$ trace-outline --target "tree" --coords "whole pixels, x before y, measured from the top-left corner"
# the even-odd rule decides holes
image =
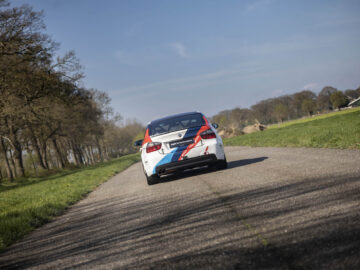
[[[301,108],[303,112],[307,114],[309,116],[311,116],[315,110],[316,108],[316,104],[314,100],[310,99],[307,99],[303,100]]]
[[[285,120],[289,113],[288,107],[281,103],[280,103],[276,105],[273,112],[274,117],[276,117],[277,118],[279,122],[283,122],[284,118]]]
[[[20,7],[8,8],[8,1],[0,0],[0,149],[0,179],[6,175],[10,179],[23,176],[30,163],[36,172],[38,167],[43,169],[64,168],[72,162],[78,165],[91,164],[104,160],[111,156],[118,156],[135,150],[132,146],[132,140],[143,128],[139,123],[134,122],[121,126],[117,125],[121,117],[113,113],[110,103],[110,99],[106,94],[99,91],[89,90],[80,87],[82,75],[81,65],[73,52],[66,53],[63,57],[54,57],[57,46],[47,35],[43,34],[44,25],[42,19],[42,13],[33,11],[31,7],[25,5]]]
[[[222,111],[212,117],[211,121],[218,124],[221,131],[222,130],[227,130],[228,132],[235,133],[240,133],[240,132],[244,126],[254,123],[255,121],[254,113],[252,110],[239,108],[238,107],[231,110],[228,110]]]
[[[255,121],[254,116],[252,111],[248,109],[235,108],[230,111],[230,123],[229,128],[231,128],[233,130],[240,130],[245,126]]]
[[[329,86],[325,86],[320,92],[318,96],[316,101],[317,109],[320,111],[325,111],[330,110],[333,108],[330,100],[330,96],[335,92],[337,91],[337,89],[333,87]]]
[[[271,99],[266,99],[268,100],[263,100],[259,102],[252,106],[251,107],[252,111],[253,110],[255,118],[261,123],[264,124],[272,123],[273,121],[272,117],[273,107],[273,103]]]
[[[306,103],[309,103],[316,100],[316,94],[313,92],[309,90],[303,90],[303,91],[295,93],[293,96],[293,100],[292,105],[295,112],[295,117],[300,117],[305,115],[309,112],[305,111],[305,113],[302,108],[303,106],[303,102],[306,100],[310,100]]]
[[[2,82],[0,89],[1,98],[0,103],[0,111],[1,117],[0,121],[2,138],[7,138],[12,149],[15,167],[16,176],[23,176],[25,172],[22,157],[24,144],[22,135],[26,126],[26,118],[29,112],[29,104],[39,97],[43,93],[41,88],[34,88],[30,86],[31,82],[36,82],[39,74],[38,67],[47,65],[50,60],[53,44],[47,36],[40,32],[44,27],[42,20],[42,13],[33,11],[29,5],[15,8],[0,10],[0,78]],[[6,2],[2,1],[0,7],[4,7]]]
[[[335,91],[330,97],[331,102],[334,108],[338,108],[340,111],[340,108],[346,105],[347,105],[348,101],[345,95],[340,91]]]
[[[353,90],[349,89],[344,92],[344,93],[347,98],[351,100],[356,99],[360,96],[360,92],[356,91],[358,90]]]

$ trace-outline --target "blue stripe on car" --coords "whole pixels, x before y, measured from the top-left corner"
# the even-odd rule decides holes
[[[176,148],[171,152],[169,153],[159,161],[156,165],[157,166],[154,166],[153,172],[155,175],[156,171],[156,167],[164,164],[172,162],[173,155],[174,155],[177,150],[177,148]]]
[[[183,146],[176,148],[176,152],[174,153],[172,157],[171,162],[173,162],[177,161],[180,157],[182,153],[187,147],[186,145],[184,146]]]
[[[188,146],[182,146],[176,148],[164,157],[154,166],[153,173],[154,175],[156,172],[156,167],[161,165],[169,163],[178,161],[182,153],[187,147]],[[186,132],[183,138],[185,139],[187,138],[196,136],[201,127],[202,126],[199,127],[189,128]]]

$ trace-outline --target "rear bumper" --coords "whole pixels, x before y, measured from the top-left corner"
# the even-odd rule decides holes
[[[164,174],[176,171],[179,171],[191,168],[193,168],[206,165],[215,163],[217,160],[217,158],[215,154],[211,154],[207,155],[204,155],[197,157],[187,159],[174,162],[161,165],[160,165],[156,167],[156,173],[159,174]]]

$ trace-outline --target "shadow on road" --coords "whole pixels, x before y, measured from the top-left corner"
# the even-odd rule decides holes
[[[228,169],[235,168],[237,167],[249,165],[255,163],[261,162],[269,158],[267,157],[257,157],[259,158],[248,159],[244,159],[233,161],[228,162]]]
[[[204,174],[213,173],[217,171],[215,167],[203,166],[204,167],[183,171],[185,172],[180,172],[163,176],[162,175],[161,179],[158,184],[163,183],[170,182],[200,175]],[[245,159],[233,161],[228,162],[228,166],[227,170],[256,163],[261,162],[269,158],[267,157],[260,157],[256,158],[250,159]]]
[[[64,219],[50,224],[47,229],[23,242],[21,247],[15,245],[4,254],[0,254],[0,269],[15,269],[33,267],[55,266],[64,269],[82,268],[159,269],[197,269],[201,268],[220,269],[360,269],[360,214],[359,209],[360,195],[360,179],[358,175],[345,175],[335,177],[328,176],[299,179],[291,182],[270,183],[264,186],[241,190],[233,190],[220,198],[206,195],[200,196],[197,191],[179,194],[169,189],[169,197],[158,197],[156,188],[151,187],[153,192],[132,193],[78,206]],[[260,245],[256,235],[243,224],[249,224],[258,229],[269,242],[267,246]],[[238,209],[239,215],[233,216],[223,209]],[[239,161],[236,166],[244,164]]]

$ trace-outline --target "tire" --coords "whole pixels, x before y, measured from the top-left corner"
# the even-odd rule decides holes
[[[224,160],[221,160],[217,161],[216,168],[218,170],[223,170],[227,168],[228,167],[228,163],[227,162],[226,157],[224,157]]]
[[[145,174],[147,181],[148,185],[153,185],[157,183],[158,183],[159,179],[159,176],[157,174],[149,176],[148,176]]]

